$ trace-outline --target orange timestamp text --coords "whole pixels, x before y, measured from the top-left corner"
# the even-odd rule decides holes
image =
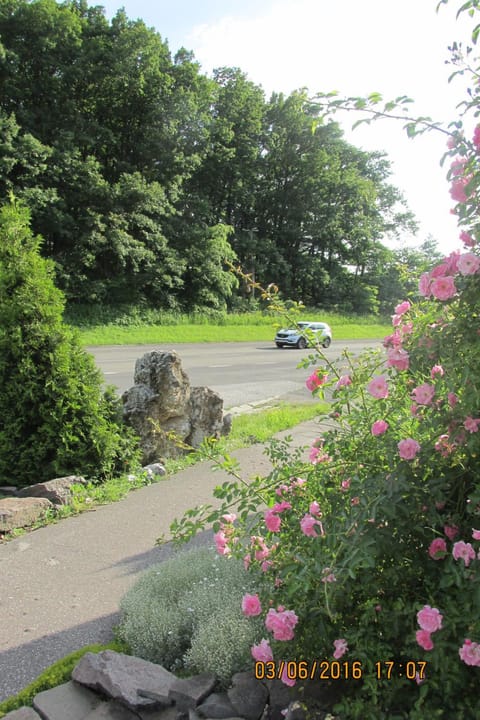
[[[272,661],[255,661],[255,677],[260,680],[286,679],[291,680],[323,680],[327,681],[336,680],[361,680],[364,676],[364,668],[361,661],[315,660],[309,661],[287,661],[283,660],[278,662]],[[420,681],[425,679],[427,662],[410,660],[405,662],[379,661],[374,663],[374,677],[378,680],[391,680],[395,678],[405,677],[406,679]]]

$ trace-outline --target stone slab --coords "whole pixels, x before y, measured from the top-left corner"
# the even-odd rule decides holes
[[[25,706],[10,712],[4,716],[3,720],[41,720],[40,716],[36,713],[34,709],[30,707]]]
[[[84,720],[86,716],[94,710],[101,702],[99,696],[87,689],[79,686],[71,681],[64,684],[48,690],[41,692],[35,696],[33,703],[35,708],[44,720]]]
[[[161,666],[138,658],[109,650],[105,650],[97,654],[87,653],[82,657],[72,672],[72,679],[88,687],[99,691],[112,698],[120,701],[132,709],[143,707],[153,706],[159,703],[170,704],[169,691],[175,679],[175,675],[169,672]]]

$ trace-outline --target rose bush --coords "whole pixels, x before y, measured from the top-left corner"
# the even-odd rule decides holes
[[[257,593],[244,599],[244,613],[263,618],[265,631],[262,641],[252,647],[252,660],[299,661],[337,660],[345,683],[343,701],[335,708],[343,720],[402,718],[416,719],[452,717],[469,720],[480,716],[480,487],[478,458],[480,450],[480,273],[478,204],[480,181],[480,124],[467,139],[457,121],[450,130],[447,155],[454,157],[449,174],[458,221],[465,250],[452,253],[420,279],[418,296],[398,303],[392,318],[392,333],[384,339],[384,351],[369,352],[357,362],[345,351],[341,365],[331,365],[319,347],[301,365],[316,367],[305,383],[313,394],[331,393],[330,425],[312,445],[307,463],[284,443],[274,441],[268,451],[275,467],[269,477],[223,484],[214,494],[223,501],[220,511],[202,507],[171,527],[175,536],[215,521],[217,547],[222,554],[243,557],[245,566],[255,573]],[[477,76],[468,106],[476,108]],[[348,675],[355,661],[361,669],[361,678]],[[477,12],[477,3],[466,3],[460,9]],[[296,680],[283,671],[282,679],[290,685]],[[387,676],[381,669],[390,662],[395,664]],[[274,303],[275,289],[263,293]],[[237,473],[228,457],[223,466]],[[235,505],[238,515],[227,514]],[[206,445],[203,453],[214,454]]]

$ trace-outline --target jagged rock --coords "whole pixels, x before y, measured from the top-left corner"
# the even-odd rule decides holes
[[[0,499],[0,532],[8,532],[17,528],[28,527],[44,515],[47,510],[53,506],[51,502],[45,498],[12,498]]]
[[[235,717],[237,713],[226,693],[213,693],[207,697],[205,701],[201,705],[197,706],[197,713],[204,718],[211,718],[214,720],[221,720]]]
[[[82,720],[101,703],[100,697],[86,688],[76,686],[73,682],[69,682],[46,691],[41,692],[35,696],[33,703],[34,707],[44,720]]]
[[[83,685],[100,691],[112,698],[120,701],[132,709],[153,706],[159,703],[170,704],[169,691],[175,679],[174,675],[158,665],[138,658],[107,650],[97,654],[87,653],[82,657],[72,672],[72,679]],[[155,698],[148,697],[147,694],[155,694]]]
[[[25,706],[18,709],[10,712],[4,716],[3,720],[41,720],[40,716],[30,707]]]
[[[247,672],[241,673],[236,673],[232,678],[232,687],[227,690],[228,697],[236,712],[235,714],[249,720],[260,720],[269,694],[267,689],[263,683],[254,677],[253,673]]]
[[[180,678],[175,680],[170,690],[170,696],[176,706],[181,712],[185,712],[198,706],[201,702],[214,688],[216,681],[215,676],[206,673],[202,673],[185,679]]]
[[[84,477],[72,475],[51,480],[26,487],[18,491],[17,497],[41,497],[46,498],[54,504],[65,505],[71,501],[72,496],[71,489],[73,485],[86,485],[87,482]]]
[[[201,387],[191,388],[188,376],[182,368],[180,358],[175,351],[164,353],[153,351],[147,353],[136,361],[134,377],[135,385],[122,394],[124,421],[131,426],[139,437],[143,455],[142,461],[144,465],[156,463],[163,457],[176,457],[186,452],[181,443],[197,448],[205,437],[213,436],[217,437],[228,432],[231,423],[223,418],[223,402],[219,395],[209,388]],[[173,432],[181,445],[167,436]]]
[[[210,436],[219,437],[223,427],[223,401],[219,395],[214,391],[207,387],[193,387],[191,391],[189,407],[190,420],[191,424],[191,432],[187,439],[187,443],[194,447],[198,447],[206,436]]]
[[[190,385],[188,376],[182,367],[180,358],[176,352],[166,352],[150,351],[137,360],[134,373],[134,385],[143,385],[149,387],[153,394],[161,397],[161,412],[158,419],[165,419],[184,414],[190,397]]]

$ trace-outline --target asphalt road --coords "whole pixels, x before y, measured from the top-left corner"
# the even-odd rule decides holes
[[[275,397],[290,395],[308,400],[310,396],[305,387],[305,379],[314,369],[297,369],[298,362],[310,352],[291,348],[279,349],[271,342],[242,342],[238,343],[208,343],[202,344],[154,345],[101,346],[86,348],[93,356],[107,383],[115,385],[121,393],[133,385],[135,361],[145,353],[153,350],[162,351],[176,350],[180,356],[183,368],[187,372],[192,386],[209,386],[223,398],[225,409],[262,401]],[[352,341],[334,341],[324,354],[331,361],[338,361],[344,348],[348,347],[351,352],[358,354],[369,348],[377,348],[381,343],[377,340],[356,340]]]

